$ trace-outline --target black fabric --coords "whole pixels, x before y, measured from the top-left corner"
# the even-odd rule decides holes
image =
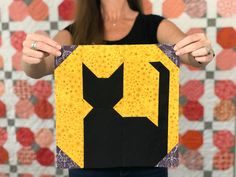
[[[119,40],[113,41],[106,41],[105,39],[105,43],[109,45],[116,44],[156,44],[160,42],[157,40],[156,33],[159,25],[162,20],[165,19],[163,16],[155,15],[154,14],[146,15],[139,13],[130,32],[123,38]],[[75,30],[74,23],[73,23],[65,28],[64,29],[68,31],[72,34],[76,31]]]
[[[151,64],[160,74],[160,81],[155,84],[159,85],[159,95],[158,122],[158,127],[154,124],[146,117],[123,117],[112,108],[123,98],[123,64],[112,74],[110,78],[98,78],[83,64],[83,97],[93,108],[90,112],[84,119],[84,168],[91,168],[118,167],[152,167],[157,165],[167,154],[168,124],[168,111],[169,89],[169,71],[161,62],[152,62]]]

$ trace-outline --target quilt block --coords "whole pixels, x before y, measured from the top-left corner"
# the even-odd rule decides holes
[[[62,56],[55,58],[55,71],[56,125],[57,168],[100,168],[123,167],[173,167],[178,165],[178,143],[179,89],[179,59],[175,54],[173,46],[149,44],[139,45],[95,45],[73,46],[64,46],[62,49]]]

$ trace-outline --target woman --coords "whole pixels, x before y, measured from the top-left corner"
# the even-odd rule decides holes
[[[204,34],[200,33],[187,36],[174,24],[170,21],[159,15],[146,15],[142,14],[142,9],[141,2],[137,0],[79,0],[77,18],[74,23],[63,30],[59,31],[57,35],[51,40],[47,35],[40,33],[29,34],[23,44],[24,48],[23,49],[22,66],[25,72],[29,77],[37,79],[49,74],[52,74],[54,69],[54,57],[62,55],[60,51],[62,45],[70,45],[75,44],[79,45],[90,44],[147,44],[160,43],[175,44],[176,55],[179,55],[182,63],[188,64],[197,67],[202,67],[208,64],[213,59],[214,55],[211,45],[211,43]],[[95,177],[116,177],[120,176],[139,177],[167,177],[167,169],[150,167],[151,168],[123,168],[83,170],[81,169],[69,170],[70,176],[84,177],[88,176]]]

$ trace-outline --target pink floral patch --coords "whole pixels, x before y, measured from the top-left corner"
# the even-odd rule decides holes
[[[236,1],[234,0],[217,0],[217,8],[218,14],[222,16],[223,17],[230,17],[236,14]]]
[[[18,177],[33,177],[33,175],[31,174],[22,174]]]
[[[0,177],[10,177],[6,174],[0,173]]]
[[[34,106],[29,100],[25,99],[20,99],[16,104],[15,106],[16,116],[20,118],[27,119],[29,118],[33,115],[34,111]]]
[[[165,0],[163,3],[163,10],[162,8],[163,12],[163,15],[168,18],[175,18],[181,16],[185,9],[185,4],[183,0]],[[174,4],[176,5],[173,5]]]
[[[17,158],[19,163],[23,165],[31,165],[34,160],[35,160],[36,156],[35,152],[30,148],[32,147],[22,147],[17,153]]]
[[[234,141],[235,143],[234,138],[235,138],[233,134],[229,131],[217,131],[219,132],[215,132],[213,137],[214,145],[219,148],[219,149],[224,151],[225,150],[230,150],[230,147],[231,149],[234,145]]]
[[[220,170],[227,170],[233,166],[234,160],[234,154],[231,153],[227,151],[221,151],[217,153],[216,153],[213,159],[213,165],[215,169]]]
[[[223,70],[229,70],[233,69],[236,65],[236,60],[233,58],[236,58],[236,51],[235,51],[232,49],[225,49],[221,51],[217,56],[216,64],[218,69]]]
[[[4,81],[0,81],[0,96],[2,96],[4,94],[5,90],[5,86],[3,82]]]
[[[186,10],[185,10],[187,14],[191,17],[196,18],[200,18],[204,16],[206,14],[207,4],[205,0],[185,0],[186,8]]]
[[[1,128],[0,129],[0,146],[3,146],[7,140],[8,136],[8,135],[5,129]]]
[[[0,70],[3,69],[4,61],[3,62],[3,58],[0,54]]]
[[[49,147],[53,142],[54,140],[54,136],[52,131],[48,129],[44,128],[42,129],[41,129],[37,132],[35,136],[35,140],[38,145],[43,148],[45,147]]]
[[[230,100],[221,100],[219,104],[217,104],[217,105],[214,109],[214,117],[217,119],[215,120],[222,121],[227,121],[233,118],[236,112],[236,108],[232,101]]]
[[[20,62],[22,58],[22,52],[17,51],[13,57],[12,58],[12,64],[14,69],[18,71],[21,71],[21,69],[22,71]]]
[[[49,14],[49,10],[47,4],[42,0],[35,0],[29,5],[28,9],[29,13],[34,20],[39,21],[45,20],[47,19]]]
[[[11,19],[15,21],[22,21],[29,15],[28,11],[28,7],[27,6],[23,0],[14,0],[16,1],[12,1],[11,5],[9,7],[9,14]]]
[[[204,91],[204,86],[202,82],[198,80],[193,80],[186,83],[186,84],[181,87],[181,94],[187,97],[187,99],[192,101],[196,101],[203,95]]]
[[[203,168],[203,156],[197,151],[191,150],[187,150],[186,153],[183,154],[183,163],[188,169],[193,170],[202,170]]]
[[[225,80],[221,81],[217,81],[215,87],[215,93],[219,98],[224,100],[227,99],[232,99],[235,95],[236,97],[236,85],[230,80]]]
[[[14,91],[17,96],[22,99],[26,99],[30,98],[32,94],[32,90],[31,85],[30,86],[26,80],[19,80],[15,82],[14,87]]]

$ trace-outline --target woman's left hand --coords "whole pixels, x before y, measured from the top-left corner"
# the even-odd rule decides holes
[[[204,33],[194,33],[196,34],[189,35],[180,41],[175,45],[174,50],[176,51],[176,55],[180,56],[185,54],[189,54],[193,56],[196,61],[200,64],[206,64],[213,60],[214,56],[215,56],[214,52],[212,48],[211,42],[206,36]]]

